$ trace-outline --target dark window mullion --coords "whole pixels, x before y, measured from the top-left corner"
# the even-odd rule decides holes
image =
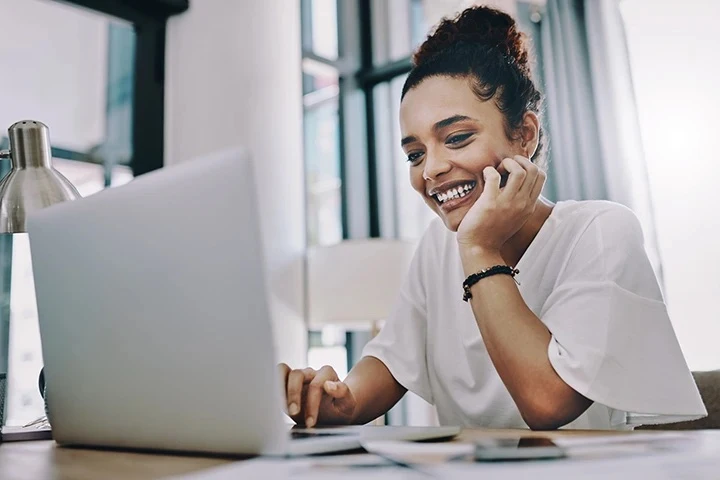
[[[389,82],[402,75],[409,73],[412,68],[411,57],[407,57],[379,66],[373,66],[366,70],[361,70],[357,75],[358,82],[363,88],[371,89],[375,86],[381,83]]]
[[[373,88],[366,85],[362,85],[365,101],[367,145],[368,199],[369,203],[369,237],[380,237],[380,228],[377,172],[377,151],[375,143],[375,124]],[[373,67],[372,30],[372,23],[371,0],[359,0],[359,6],[361,71],[370,71]]]

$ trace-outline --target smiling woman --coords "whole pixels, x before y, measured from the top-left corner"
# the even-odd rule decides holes
[[[305,424],[366,423],[390,408],[409,390],[436,406],[440,423],[448,425],[544,429],[560,428],[629,429],[644,423],[664,423],[701,417],[707,414],[674,335],[655,275],[643,247],[643,234],[635,214],[618,204],[598,201],[567,201],[553,204],[540,196],[546,177],[542,163],[541,97],[532,80],[526,43],[511,16],[487,7],[470,7],[454,19],[444,20],[419,49],[403,89],[400,117],[401,143],[407,158],[411,185],[438,217],[423,236],[393,311],[381,332],[366,346],[363,358],[342,382],[332,368],[295,370],[282,366],[290,416]]]

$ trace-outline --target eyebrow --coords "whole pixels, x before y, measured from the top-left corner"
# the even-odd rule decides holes
[[[468,116],[460,115],[455,115],[450,117],[449,117],[439,121],[434,124],[433,129],[434,131],[438,131],[446,127],[459,122],[467,120],[474,120]]]
[[[475,120],[470,117],[463,115],[454,115],[444,119],[437,122],[433,125],[433,130],[436,132],[444,128],[459,122],[469,120]],[[401,146],[404,146],[410,143],[417,141],[417,137],[413,136],[409,136],[401,139]]]

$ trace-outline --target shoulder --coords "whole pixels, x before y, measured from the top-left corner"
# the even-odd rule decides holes
[[[634,212],[629,208],[619,203],[602,200],[588,200],[590,201],[560,202],[562,220],[569,228],[579,234],[579,238],[593,237],[605,244],[628,243],[642,244],[644,239],[640,222]]]
[[[572,206],[575,212],[566,212],[572,215],[578,227],[574,243],[568,251],[562,276],[567,276],[576,279],[611,281],[623,285],[632,286],[631,291],[645,291],[654,280],[652,267],[649,262],[645,248],[641,225],[637,217],[632,210],[620,204],[607,201],[585,201]]]

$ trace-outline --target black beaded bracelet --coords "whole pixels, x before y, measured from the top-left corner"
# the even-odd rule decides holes
[[[495,266],[487,268],[479,272],[469,275],[463,283],[463,291],[464,289],[463,300],[467,303],[472,297],[470,290],[471,287],[480,280],[487,277],[498,274],[506,274],[512,276],[514,280],[515,275],[520,272],[516,269],[507,265],[495,265]]]

